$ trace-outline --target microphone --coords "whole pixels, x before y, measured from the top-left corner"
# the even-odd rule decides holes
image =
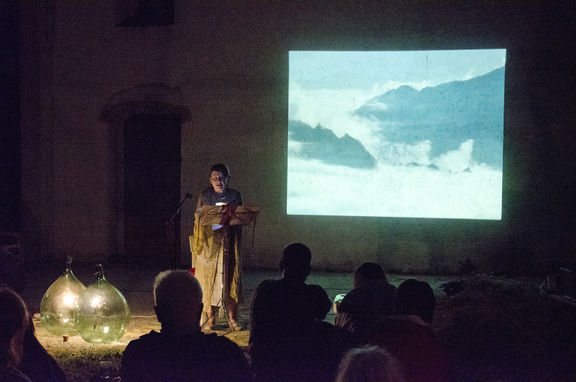
[[[189,199],[193,196],[189,193],[186,193],[184,198],[181,201],[178,207],[170,219],[170,223],[174,222],[175,218],[179,215],[182,207],[186,200],[187,199]]]

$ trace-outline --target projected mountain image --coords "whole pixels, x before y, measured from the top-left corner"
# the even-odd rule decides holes
[[[461,143],[471,139],[474,143],[473,159],[481,163],[485,163],[495,168],[502,168],[502,133],[504,94],[502,85],[504,81],[504,68],[500,68],[485,75],[465,81],[456,81],[434,87],[425,88],[420,91],[408,86],[403,86],[374,98],[358,109],[355,114],[362,117],[380,121],[381,131],[377,132],[378,137],[392,142],[413,144],[429,139],[435,138],[430,153],[434,157],[448,151],[457,149]]]
[[[369,153],[359,141],[346,134],[340,139],[330,130],[318,125],[314,128],[300,121],[289,121],[289,136],[292,141],[300,143],[300,148],[297,152],[293,152],[292,156],[304,159],[317,159],[325,163],[352,167],[357,168],[374,168],[376,164],[374,157]]]
[[[470,51],[379,52],[290,52],[287,214],[322,215],[501,219],[505,50]]]

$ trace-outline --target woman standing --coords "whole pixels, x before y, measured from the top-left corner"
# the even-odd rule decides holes
[[[206,188],[199,196],[195,216],[193,251],[195,259],[196,276],[200,283],[203,291],[204,316],[208,317],[207,322],[211,329],[214,329],[215,315],[219,306],[223,306],[227,309],[229,323],[232,330],[243,330],[238,321],[238,304],[242,301],[241,258],[241,242],[242,226],[224,226],[213,224],[201,224],[200,219],[200,213],[203,206],[242,205],[243,201],[240,192],[227,186],[231,176],[228,167],[223,164],[217,164],[211,167],[209,175],[210,187]]]

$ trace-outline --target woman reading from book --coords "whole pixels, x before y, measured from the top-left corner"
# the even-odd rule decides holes
[[[239,191],[228,187],[230,172],[227,166],[223,164],[216,164],[210,168],[209,176],[210,186],[199,195],[195,217],[193,248],[195,259],[196,276],[202,286],[204,307],[203,322],[207,319],[207,324],[211,329],[215,329],[215,314],[219,307],[224,307],[227,312],[229,324],[232,330],[243,330],[238,321],[238,304],[242,301],[241,254],[242,227],[218,224],[213,221],[202,221],[202,212],[204,206],[227,206],[226,208],[243,204],[242,196]]]

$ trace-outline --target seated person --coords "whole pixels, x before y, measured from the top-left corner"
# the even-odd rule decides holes
[[[413,279],[408,279],[401,283],[397,291],[395,303],[395,313],[398,315],[410,315],[418,317],[427,324],[431,325],[436,305],[436,301],[434,292],[431,287],[427,282]]]
[[[384,317],[374,322],[369,330],[358,339],[359,343],[376,345],[384,347],[401,362],[407,381],[414,381],[441,382],[448,381],[448,369],[445,351],[443,346],[431,328],[430,323],[434,312],[435,302],[435,295],[429,284],[423,281],[410,279],[403,282],[397,289],[395,305],[396,315]]]
[[[345,339],[333,325],[322,321],[330,309],[331,302],[326,292],[319,285],[309,285],[305,283],[310,271],[311,253],[307,246],[295,242],[284,249],[280,267],[283,277],[279,280],[265,280],[258,286],[253,296],[250,318],[250,357],[256,381],[332,381],[340,358],[345,348]]]
[[[31,381],[19,368],[22,355],[24,335],[29,321],[29,317],[26,305],[20,296],[10,288],[3,286],[0,289],[0,381],[5,382],[29,382]]]
[[[67,380],[63,371],[54,359],[39,342],[35,335],[35,329],[32,317],[30,317],[28,326],[24,335],[23,352],[22,360],[20,366],[20,370],[30,378],[33,382],[64,382]]]
[[[335,382],[363,382],[367,381],[390,382],[405,382],[401,366],[398,361],[387,351],[383,348],[375,346],[367,346],[360,348],[354,348],[347,352],[340,363],[337,376]]]
[[[335,323],[339,327],[353,333],[358,330],[362,330],[373,321],[378,319],[387,315],[393,314],[394,308],[394,301],[395,287],[388,283],[383,268],[377,263],[366,262],[359,266],[354,273],[354,288],[347,294],[339,305]]]
[[[161,326],[161,333],[153,331],[129,343],[124,351],[121,362],[121,376],[123,382],[138,381],[251,381],[251,374],[247,360],[242,351],[235,343],[224,337],[220,337],[215,334],[205,334],[201,332],[199,323],[203,308],[201,287],[195,277],[185,270],[164,271],[157,275],[154,284],[154,309]]]

